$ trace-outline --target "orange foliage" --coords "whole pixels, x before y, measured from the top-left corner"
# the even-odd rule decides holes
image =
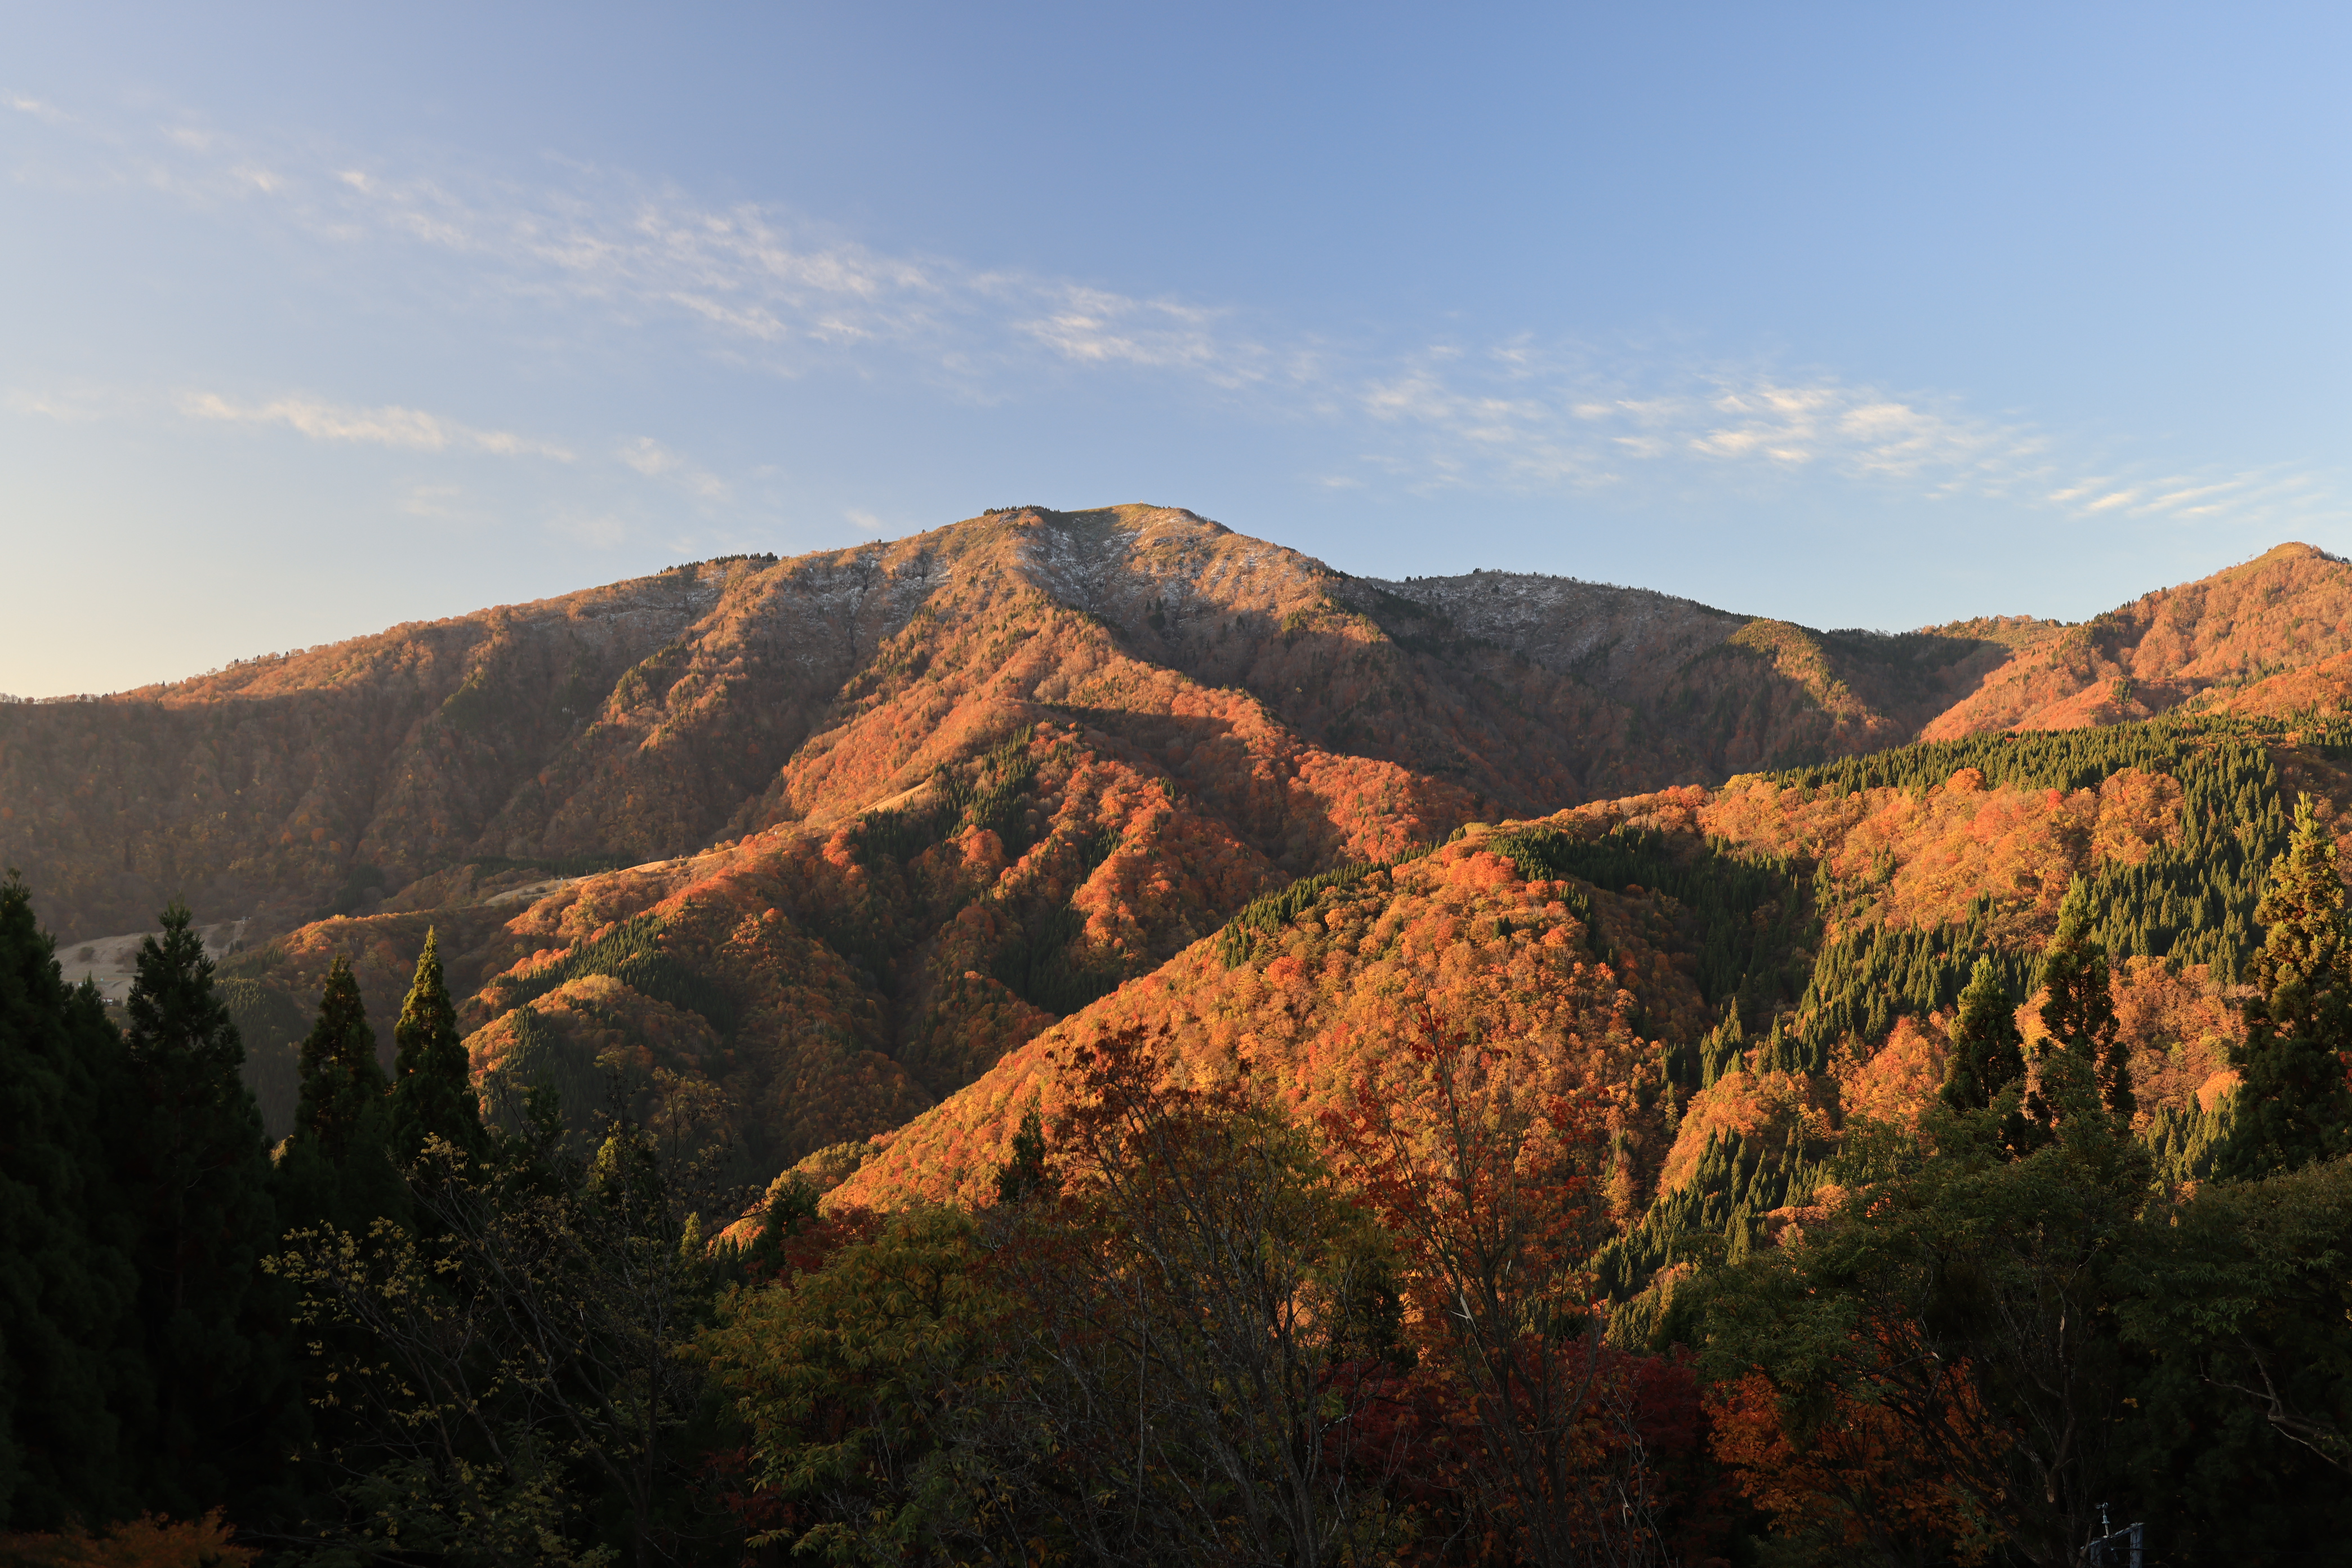
[[[1832,1063],[1832,1072],[1838,1081],[1841,1104],[1845,1115],[1915,1127],[1920,1115],[1937,1098],[1943,1085],[1949,1046],[1943,1016],[1923,1020],[1906,1016],[1898,1019],[1885,1046],[1864,1060],[1846,1055]]]
[[[1822,1086],[1785,1071],[1736,1068],[1693,1095],[1682,1113],[1675,1140],[1659,1175],[1657,1191],[1662,1194],[1681,1188],[1694,1177],[1709,1142],[1718,1136],[1739,1135],[1759,1151],[1824,1140],[1832,1121]]]
[[[1935,741],[2000,729],[2056,729],[2146,717],[2203,692],[2227,689],[2281,665],[2305,665],[2352,650],[2352,571],[2306,544],[2282,544],[2256,560],[2189,584],[2145,595],[2132,603],[2023,647],[1976,692],[1928,724],[1919,738]]]
[[[1704,828],[1757,852],[1812,857],[1841,879],[1874,889],[1866,921],[1899,928],[1926,929],[1965,920],[1975,899],[1989,892],[2007,917],[1995,927],[2001,940],[2029,946],[2046,939],[2069,882],[2105,858],[2137,865],[2156,844],[2177,837],[2180,788],[2170,776],[2124,769],[2094,790],[1987,789],[1977,769],[1960,769],[1941,786],[1920,794],[1885,787],[1836,796],[1756,783],[1726,789],[1698,813]],[[1892,867],[1892,876],[1880,882],[1880,867]]]
[[[1207,1081],[1231,1076],[1243,1066],[1280,1102],[1307,1115],[1341,1101],[1369,1066],[1390,1058],[1412,1035],[1414,1010],[1425,1002],[1445,1018],[1509,1048],[1542,1093],[1595,1092],[1609,1098],[1611,1124],[1638,1167],[1652,1172],[1664,1155],[1662,1121],[1633,1090],[1656,1074],[1651,1047],[1630,1027],[1637,1005],[1654,1016],[1701,1014],[1691,982],[1669,963],[1646,965],[1632,981],[1593,958],[1589,935],[1549,883],[1518,881],[1500,860],[1465,843],[1335,890],[1246,962],[1228,971],[1208,940],[1015,1050],[968,1089],[908,1126],[834,1195],[844,1205],[983,1194],[1024,1111],[1037,1108],[1049,1121],[1064,1108],[1055,1053],[1129,1027],[1166,1028],[1176,1069]]]
[[[0,1533],[0,1562],[33,1568],[232,1568],[255,1562],[261,1554],[258,1549],[234,1544],[233,1531],[217,1508],[197,1520],[174,1521],[151,1514],[93,1533],[78,1528],[53,1533]]]
[[[1835,1396],[1824,1418],[1801,1436],[1791,1435],[1776,1389],[1761,1370],[1710,1389],[1706,1396],[1715,1457],[1733,1471],[1740,1493],[1772,1519],[1775,1533],[1789,1535],[1818,1528],[1848,1548],[1874,1543],[1951,1542],[1961,1563],[1982,1562],[1991,1548],[1962,1489],[1923,1447],[1916,1433],[1885,1405],[1844,1392]],[[1956,1413],[1947,1424],[1955,1441],[1970,1447],[1982,1447],[1980,1406],[1964,1371],[1939,1389],[1941,1402]]]

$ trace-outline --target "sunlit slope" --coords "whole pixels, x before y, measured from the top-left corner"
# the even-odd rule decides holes
[[[2251,562],[2198,581],[2155,592],[2022,648],[1973,694],[1926,725],[1923,738],[1939,739],[1998,729],[2063,729],[2144,718],[2200,698],[2217,701],[2268,677],[2314,665],[2352,650],[2352,565],[2305,544],[2288,542]]]
[[[67,940],[142,928],[176,893],[205,920],[252,919],[267,932],[337,910],[364,911],[467,861],[542,861],[542,873],[679,856],[752,827],[861,811],[982,732],[1095,710],[1128,742],[1166,754],[1219,743],[1233,721],[1179,699],[1129,702],[1125,689],[1156,678],[1245,695],[1310,746],[1390,763],[1467,794],[1475,816],[1531,815],[1583,801],[1933,736],[2129,717],[2345,651],[2348,568],[2301,545],[2124,607],[2082,628],[1990,620],[1891,637],[1755,619],[1643,591],[1503,573],[1378,584],[1176,510],[1128,506],[1077,512],[1003,510],[895,542],[793,558],[743,557],[242,664],[194,680],[89,701],[0,706],[0,856],[26,871],[45,920]],[[1003,644],[1004,620],[1039,604],[1087,616],[1104,635],[1102,667]],[[985,705],[931,672],[986,665],[996,680]],[[935,733],[951,706],[962,733]]]
[[[1821,770],[1650,795],[1469,833],[1432,855],[1257,906],[1222,933],[1033,1039],[959,1095],[870,1148],[832,1202],[888,1204],[920,1196],[983,1195],[1024,1112],[1056,1110],[1060,1058],[1107,1029],[1138,1026],[1163,1036],[1178,1073],[1250,1076],[1308,1112],[1382,1075],[1426,1000],[1447,1023],[1500,1045],[1549,1081],[1597,1087],[1612,1097],[1626,1215],[1688,1189],[1737,1149],[1754,1173],[1825,1156],[1852,1118],[1907,1119],[1941,1086],[1951,1005],[1979,954],[1994,956],[2019,998],[2031,1038],[2032,965],[2071,880],[2087,879],[2099,903],[2147,1136],[2178,1154],[2226,1086],[2236,975],[2255,939],[2252,906],[2295,793],[2314,791],[2325,820],[2352,827],[2340,725],[2311,746],[2227,725],[2149,727],[1914,748]]]

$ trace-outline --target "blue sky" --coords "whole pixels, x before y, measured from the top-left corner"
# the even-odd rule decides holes
[[[1983,612],[2079,616],[2294,538],[2352,553],[2352,474],[2347,474],[2352,15],[2340,7],[2053,5],[411,5],[0,8],[0,517],[15,592],[0,627],[0,691],[96,691],[740,550],[795,552],[912,532],[1004,502],[1179,504],[1359,573],[1396,576],[1504,566],[1640,584],[1820,626],[1907,627]]]

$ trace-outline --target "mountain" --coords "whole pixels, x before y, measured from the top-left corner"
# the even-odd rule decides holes
[[[1475,810],[1522,811],[1903,739],[1976,687],[2010,650],[1996,636],[1816,634],[1643,592],[1498,573],[1392,584],[1358,578],[1181,511],[1125,506],[1089,512],[1002,511],[887,545],[795,558],[716,560],[571,595],[245,661],[195,679],[102,698],[0,706],[0,854],[27,873],[46,919],[70,940],[141,929],[169,896],[273,930],[372,905],[425,877],[466,863],[556,870],[670,858],[769,824],[859,810],[961,743],[955,735],[911,747],[881,741],[951,690],[966,724],[1099,707],[1150,750],[1207,743],[1235,721],[1147,692],[1139,715],[1094,666],[1106,658],[1144,686],[1229,689],[1308,746],[1397,763],[1469,794]],[[1047,642],[1017,647],[1003,627],[1043,628],[1045,609],[1065,613]]]
[[[2034,960],[2074,879],[2092,884],[2146,1133],[2179,1154],[2231,1083],[2227,1048],[2239,1033],[2236,982],[2257,939],[2252,908],[2297,793],[2310,793],[2338,838],[2352,841],[2352,727],[2338,720],[2308,745],[2220,721],[1916,746],[1844,764],[1597,803],[1531,821],[1474,825],[1433,854],[1262,900],[1156,972],[1024,1043],[960,1094],[903,1128],[808,1168],[840,1184],[833,1203],[886,1204],[914,1196],[982,1200],[1024,1114],[1063,1109],[1066,1063],[1106,1032],[1141,1030],[1181,1079],[1246,1073],[1280,1103],[1309,1115],[1382,1080],[1426,1004],[1445,1026],[1504,1047],[1552,1093],[1584,1088],[1607,1093],[1626,1211],[1636,1217],[1702,1181],[1715,1146],[1744,1149],[1747,1179],[1825,1155],[1851,1119],[1914,1120],[1941,1085],[1952,1009],[1976,956],[1990,952],[2003,967],[2030,1040],[2041,1032],[2032,998]]]
[[[2008,616],[1905,634],[1813,630],[1638,590],[1497,571],[1393,583],[1357,577],[1183,511],[1130,505],[1077,512],[1008,508],[898,542],[808,556],[709,561],[608,587],[242,663],[194,680],[98,700],[0,706],[0,859],[23,868],[44,919],[72,944],[142,928],[172,895],[245,933],[226,968],[272,1121],[290,1114],[290,1049],[333,955],[352,958],[382,1042],[427,929],[436,929],[486,1086],[554,1080],[572,1107],[618,1091],[648,1115],[717,1115],[754,1174],[909,1127],[901,1161],[983,1100],[1003,1110],[1045,1031],[1164,990],[1224,986],[1202,954],[1296,879],[1389,862],[1349,896],[1467,897],[1413,889],[1478,860],[1455,847],[1418,864],[1408,857],[1476,824],[1517,819],[1576,839],[1596,811],[1637,823],[1665,810],[1684,835],[1820,865],[1811,784],[1768,811],[1732,776],[1877,754],[1907,742],[2187,710],[2252,724],[2341,692],[2352,568],[2300,545],[2072,627]],[[1608,969],[1634,1008],[1618,1026],[1585,1016],[1571,1033],[1682,1050],[1720,1021],[1722,998],[1668,980],[1705,956],[1637,910],[1647,895],[1582,880],[1599,921],[1463,902]],[[1995,789],[2004,843],[2036,864],[2084,866],[2104,834],[2102,808]],[[2000,857],[1954,848],[1937,921],[2021,874]],[[1811,891],[1779,904],[1797,924],[1823,918]],[[1234,1006],[1298,1010],[1304,1000],[1271,990]],[[2033,920],[2011,911],[2000,941],[2027,942]]]

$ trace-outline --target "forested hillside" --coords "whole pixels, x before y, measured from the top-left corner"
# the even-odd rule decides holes
[[[291,1124],[295,1041],[332,960],[343,956],[378,1012],[394,1003],[429,930],[438,929],[485,1070],[526,1045],[583,1092],[606,1056],[681,1081],[725,1083],[747,1167],[772,1172],[821,1148],[887,1131],[979,1077],[1051,1023],[1166,962],[1293,878],[1392,859],[1471,822],[1524,818],[1669,787],[1703,790],[1730,841],[1809,853],[1779,807],[1735,806],[1722,782],[1738,770],[1874,752],[1921,733],[2140,712],[2170,703],[2275,716],[2339,700],[2336,649],[2352,570],[2299,545],[2072,629],[2011,616],[1901,636],[1815,631],[1633,590],[1500,572],[1389,584],[1357,578],[1180,511],[1125,507],[1076,514],[1012,508],[902,542],[821,556],[711,562],[606,589],[248,663],[193,681],[96,701],[0,708],[0,837],[53,930],[136,931],[169,896],[249,923],[230,992],[269,1126]],[[1973,860],[1943,875],[1955,908],[2011,871]]]
[[[1306,1108],[1324,1104],[1381,1055],[1424,998],[1483,1037],[1508,1038],[1559,1081],[1608,1092],[1629,1213],[1685,1184],[1719,1137],[1786,1169],[1826,1154],[1848,1114],[1914,1121],[1945,1082],[1954,1008],[1979,957],[1990,957],[2026,1026],[2035,963],[2078,879],[2095,910],[2090,932],[2112,959],[2120,1032],[2138,1086],[2141,1131],[2177,1152],[2210,1142],[2209,1113],[2229,1087],[2236,985],[2253,951],[2259,877],[2283,848],[2295,795],[2307,793],[2330,834],[2352,827],[2341,720],[2284,748],[2281,735],[2229,721],[2193,721],[1918,746],[1831,765],[1595,804],[1532,821],[1472,825],[1435,853],[1324,878],[1259,901],[1162,969],[1033,1040],[948,1104],[870,1146],[837,1202],[968,1196],[1001,1164],[1027,1110],[1054,1113],[1055,1062],[1097,1034],[1142,1027],[1207,1074],[1250,1068]]]
[[[2103,1500],[2143,1510],[2186,1551],[2283,1563],[2326,1528],[2352,1426],[2339,1258],[2352,1243],[2352,951],[2338,853],[2352,817],[2342,564],[2298,546],[2074,628],[2009,617],[1901,636],[1807,630],[1630,590],[1511,574],[1372,584],[1172,510],[1001,511],[893,545],[787,562],[749,558],[272,660],[123,699],[0,709],[0,826],[25,876],[0,894],[0,1036],[13,1105],[0,1231],[47,1285],[0,1302],[0,1490],[8,1552],[70,1552],[79,1526],[154,1512],[121,1551],[283,1552],[290,1562],[731,1561],[798,1544],[849,1561],[1239,1561],[2072,1563]],[[185,888],[112,1013],[36,925],[135,928]],[[206,953],[204,903],[249,900],[241,952]]]

